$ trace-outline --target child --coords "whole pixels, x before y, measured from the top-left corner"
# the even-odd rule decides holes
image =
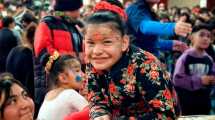
[[[18,81],[14,79],[12,75],[8,73],[2,73],[0,76],[0,120],[33,120],[34,112],[34,103],[32,99],[29,96],[23,85]]]
[[[214,64],[212,59],[205,51],[208,47],[211,41],[211,35],[210,28],[211,27],[206,24],[202,24],[194,27],[193,30],[191,37],[192,47],[184,52],[177,61],[173,78],[173,82],[176,88],[179,98],[181,104],[182,112],[183,115],[192,115],[205,114],[209,114],[210,108],[211,107],[210,102],[210,93],[211,91],[210,86],[215,85],[215,71],[213,71],[213,64]]]
[[[88,103],[84,97],[79,94],[79,93],[75,91],[78,90],[82,87],[82,78],[81,65],[79,61],[76,58],[69,55],[65,55],[59,56],[59,52],[53,52],[55,53],[51,56],[50,56],[45,68],[49,75],[49,79],[52,84],[51,86],[52,88],[46,95],[45,99],[39,111],[38,118],[40,120],[63,120],[64,117],[70,113],[80,111],[88,105]]]
[[[177,104],[175,99],[176,95],[166,71],[162,70],[160,66],[160,62],[151,54],[133,46],[129,46],[129,39],[126,33],[126,28],[123,20],[121,20],[119,16],[109,11],[103,11],[99,12],[96,12],[89,17],[86,21],[86,27],[84,31],[84,39],[86,57],[88,62],[86,70],[88,81],[88,92],[90,103],[90,119],[97,120],[133,119],[131,118],[144,120],[145,119],[175,119],[177,115],[178,109],[176,109]]]

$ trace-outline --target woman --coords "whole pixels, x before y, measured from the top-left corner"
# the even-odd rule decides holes
[[[21,83],[13,78],[11,74],[7,73],[2,73],[0,76],[0,111],[1,109],[0,118],[2,120],[33,120],[34,112],[34,104],[32,99],[31,99]]]
[[[37,26],[36,24],[32,22],[27,27],[22,40],[21,41],[21,45],[19,45],[13,48],[10,52],[7,58],[6,63],[6,71],[11,73],[12,75],[13,73],[14,78],[20,81],[27,89],[28,90],[31,97],[34,98],[34,81],[33,62],[33,50],[34,34]]]
[[[158,56],[158,50],[156,49],[165,50],[173,50],[182,51],[186,49],[187,48],[186,44],[183,43],[175,40],[166,40],[160,39],[160,37],[165,36],[172,36],[176,35],[187,36],[187,34],[191,32],[192,29],[190,24],[184,23],[185,22],[171,23],[160,23],[157,19],[156,15],[152,11],[150,7],[152,6],[149,6],[155,3],[157,3],[161,0],[137,0],[129,6],[126,10],[126,12],[128,16],[128,20],[127,22],[129,27],[130,33],[135,38],[133,42],[136,45],[143,49],[152,53],[157,56]]]

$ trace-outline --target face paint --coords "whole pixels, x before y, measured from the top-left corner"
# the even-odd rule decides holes
[[[78,82],[81,82],[82,81],[82,77],[79,75],[77,75],[75,79],[77,83]]]
[[[98,41],[104,39],[104,38],[101,34],[97,33],[94,34],[94,39]]]

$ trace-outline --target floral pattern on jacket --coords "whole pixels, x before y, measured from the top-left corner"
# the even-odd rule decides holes
[[[160,62],[153,55],[138,48],[134,47],[130,47],[129,51],[123,54],[123,57],[113,66],[111,70],[107,72],[97,72],[89,63],[87,66],[86,72],[88,76],[88,96],[90,103],[90,118],[93,119],[100,116],[107,115],[107,114],[111,116],[112,120],[124,120],[128,119],[133,118],[137,120],[164,120],[176,119],[179,112],[176,96],[176,93],[170,81],[170,78],[168,73],[160,67]]]

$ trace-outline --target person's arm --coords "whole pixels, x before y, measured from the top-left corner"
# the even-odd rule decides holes
[[[183,53],[185,50],[189,48],[186,43],[176,40],[166,40],[159,38],[159,39],[156,45],[158,49],[164,51],[169,50],[178,51]]]
[[[144,34],[150,35],[165,36],[173,36],[175,33],[174,28],[175,30],[175,25],[177,24],[173,23],[162,23],[158,21],[146,20],[142,20],[139,26],[140,32]]]
[[[145,92],[144,99],[147,104],[146,106],[148,107],[149,111],[145,112],[139,119],[144,120],[149,120],[159,119],[157,120],[166,119],[170,119],[168,120],[176,119],[178,116],[180,111],[179,106],[177,101],[177,97],[176,92],[170,80],[170,77],[167,71],[161,68],[160,63],[157,59],[148,53],[146,53],[149,59],[143,62],[145,64],[140,65],[140,71],[141,76],[136,79],[142,80],[142,84],[144,92]]]
[[[164,50],[162,51],[171,50],[173,49],[173,45],[174,41],[172,40],[166,40],[159,38],[158,43],[156,45],[159,50]]]
[[[75,108],[80,111],[84,109],[84,108],[88,106],[88,103],[86,99],[76,91],[74,90],[69,90],[67,91],[68,93],[68,101],[69,99],[68,103],[70,107],[71,105],[71,108]]]
[[[89,76],[88,74],[88,94],[90,111],[90,119],[92,119],[92,120],[101,118],[105,116],[109,116],[110,115],[109,102],[107,96],[106,98],[102,92],[102,88],[98,85],[97,80],[94,74],[90,74]]]
[[[185,72],[185,64],[186,54],[183,54],[177,61],[176,63],[175,70],[173,77],[173,82],[175,86],[179,87],[192,91],[197,90],[203,87],[202,83],[201,76],[197,74],[193,74],[189,75]]]

